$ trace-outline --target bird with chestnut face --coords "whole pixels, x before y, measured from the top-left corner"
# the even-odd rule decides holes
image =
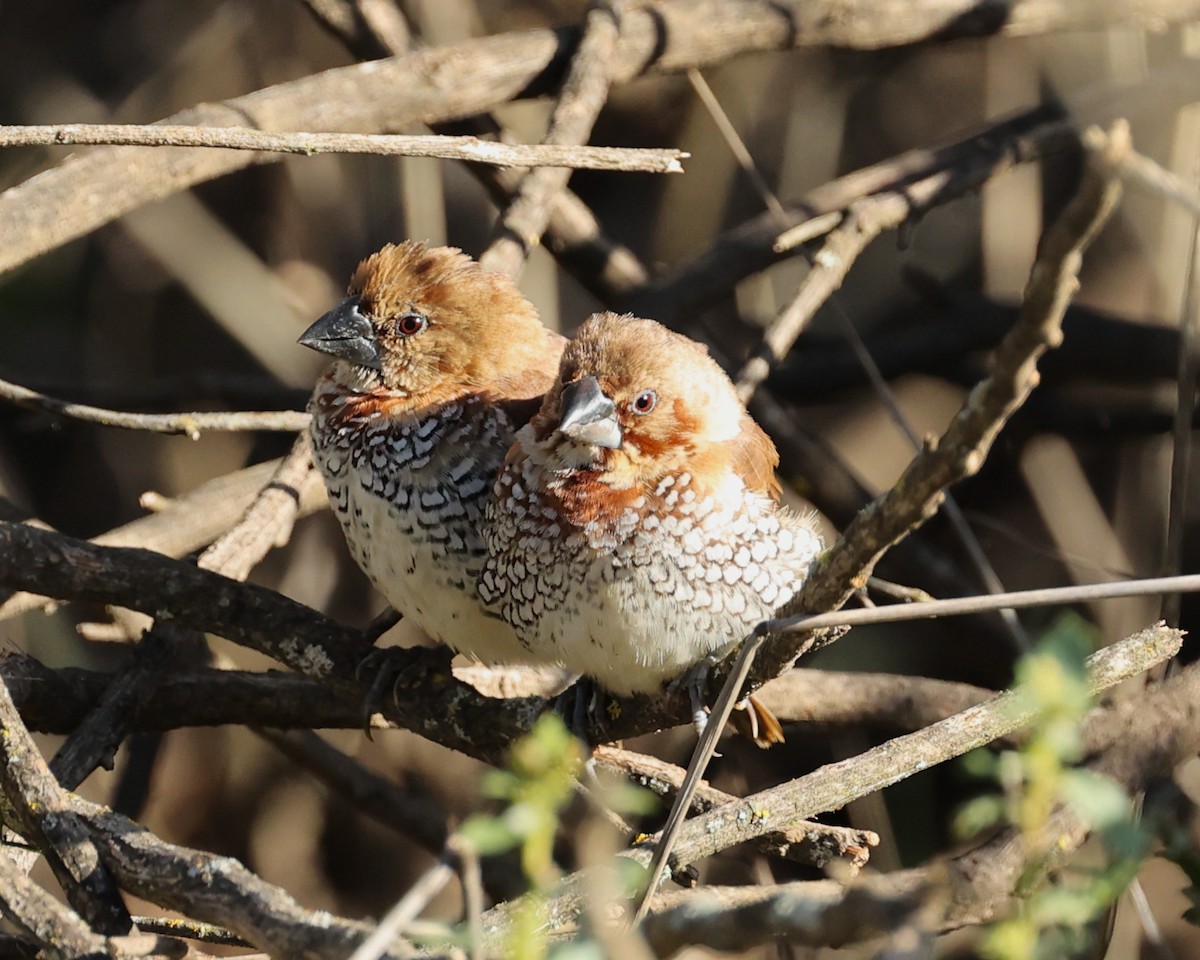
[[[484,611],[475,586],[486,556],[481,529],[493,482],[518,429],[529,419],[555,376],[564,340],[543,326],[534,307],[507,277],[486,271],[459,250],[410,242],[386,246],[362,262],[352,276],[348,297],[304,332],[299,343],[334,357],[309,402],[314,455],[353,556],[375,586],[392,605],[434,639],[491,664],[533,660],[508,623]]]
[[[603,313],[590,317],[565,349],[557,376],[536,415],[519,431],[498,478],[486,515],[487,558],[479,580],[480,598],[509,624],[534,658],[559,662],[617,696],[652,692],[696,667],[721,657],[798,592],[823,544],[814,520],[780,505],[776,447],[746,411],[728,377],[700,345],[649,320]],[[763,711],[761,740],[779,739],[778,724]]]

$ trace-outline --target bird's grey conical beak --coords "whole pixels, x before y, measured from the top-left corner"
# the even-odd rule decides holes
[[[612,449],[620,448],[622,435],[617,419],[616,406],[604,393],[595,377],[585,377],[563,386],[559,432],[577,442]]]
[[[298,340],[299,344],[350,362],[381,371],[381,358],[379,346],[370,320],[359,310],[360,297],[354,296],[346,299],[311,325]]]

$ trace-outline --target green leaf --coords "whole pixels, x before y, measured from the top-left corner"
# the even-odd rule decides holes
[[[471,843],[478,854],[484,857],[509,851],[518,845],[521,839],[502,819],[485,815],[476,815],[467,819],[460,828],[460,833]]]
[[[1005,804],[1002,797],[995,794],[976,797],[965,803],[954,816],[953,827],[956,836],[966,839],[1005,820]]]
[[[1127,821],[1130,814],[1130,800],[1121,787],[1112,779],[1085,769],[1071,769],[1063,772],[1061,780],[1060,793],[1063,801],[1072,807],[1093,829],[1106,830]]]

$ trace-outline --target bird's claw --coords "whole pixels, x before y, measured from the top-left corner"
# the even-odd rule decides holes
[[[562,718],[569,731],[584,743],[589,750],[593,744],[590,735],[590,730],[604,731],[608,725],[604,710],[608,696],[595,681],[587,677],[579,677],[572,685],[552,699],[550,708]]]
[[[693,726],[698,737],[702,736],[708,721],[708,709],[704,701],[712,668],[719,661],[711,656],[702,659],[687,670],[667,683],[666,692],[672,696],[682,687],[688,694]]]
[[[436,669],[438,665],[430,658],[445,657],[447,669],[454,654],[450,648],[442,646],[432,649],[421,647],[397,647],[375,648],[358,663],[356,670],[356,678],[362,681],[364,677],[374,674],[363,704],[363,718],[364,732],[371,738],[370,720],[383,701],[384,692],[390,685],[392,701],[397,702],[399,688],[417,668]]]

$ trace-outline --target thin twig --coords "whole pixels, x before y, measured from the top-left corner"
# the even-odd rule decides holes
[[[935,618],[941,616],[958,616],[992,611],[1006,607],[1016,609],[1138,596],[1166,595],[1172,592],[1200,592],[1200,574],[1176,576],[1019,591],[970,597],[918,602],[888,606],[830,612],[818,615],[783,618],[768,621],[762,626],[773,633],[784,634],[825,629],[838,626],[847,627]]]
[[[27,146],[87,145],[217,148],[286,154],[313,155],[332,153],[424,157],[486,163],[509,167],[546,167],[656,173],[677,173],[683,171],[682,162],[690,154],[670,148],[626,148],[557,143],[534,145],[511,144],[462,136],[302,132],[271,132],[245,127],[217,127],[174,124],[65,124],[61,125],[0,125],[0,147]]]
[[[586,142],[607,97],[620,25],[618,11],[612,4],[598,0],[588,10],[581,39],[552,115],[543,145],[568,147]],[[546,169],[526,174],[497,225],[493,241],[480,257],[480,264],[485,269],[514,277],[518,275],[530,251],[539,241],[549,222],[554,199],[566,186],[571,174],[567,169]]]
[[[748,148],[700,70],[692,67],[686,72],[690,84],[717,127],[720,134],[744,173],[770,213],[778,220],[782,229],[786,229],[790,223],[788,215],[760,172]]]
[[[200,942],[232,947],[250,947],[250,943],[227,929],[210,924],[179,918],[141,916],[135,915],[132,919],[139,930],[177,938],[184,938]]]
[[[851,320],[839,303],[831,298],[849,342],[861,366],[867,374],[876,393],[884,402],[894,421],[906,438],[915,454],[921,452],[922,442],[901,408],[894,394]],[[955,496],[947,491],[941,508],[987,591],[994,595],[1004,592],[1004,586],[966,518]],[[1005,607],[997,611],[1018,652],[1026,652],[1032,647],[1032,641],[1013,609]]]
[[[279,468],[283,460],[272,460],[219,476],[172,500],[161,510],[100,534],[90,542],[100,545],[150,548],[169,557],[182,557],[204,547],[225,531],[249,506]],[[0,588],[0,621],[53,604],[52,598],[28,592],[7,593]],[[297,517],[306,516],[328,507],[328,496],[323,480],[313,471],[301,486]]]
[[[1081,142],[1104,168],[1124,180],[1162,196],[1180,206],[1195,218],[1200,218],[1200,191],[1191,183],[1142,154],[1132,150],[1113,153],[1111,134],[1098,127],[1092,127],[1081,134]]]
[[[755,843],[760,852],[825,869],[837,860],[853,873],[868,864],[872,849],[878,845],[880,837],[872,831],[811,821],[798,821],[780,833],[766,835]],[[668,796],[677,792],[686,775],[686,770],[664,760],[612,746],[599,746],[592,756],[598,768],[626,779],[661,796]],[[698,814],[738,799],[734,796],[702,782],[691,803],[692,814]],[[943,713],[938,720],[949,714]]]
[[[233,579],[245,580],[251,571],[271,549],[285,546],[300,511],[301,493],[314,470],[311,455],[311,437],[306,429],[298,434],[290,452],[279,463],[276,469],[241,517],[202,553],[198,561],[201,568],[215,571]]]
[[[855,202],[846,211],[838,226],[829,233],[821,249],[813,258],[813,265],[791,300],[764,332],[761,345],[734,378],[740,398],[747,403],[768,375],[773,364],[784,357],[819,309],[842,284],[858,257],[874,239],[884,231],[899,226],[912,212],[912,202],[904,193],[888,192]]]
[[[690,811],[692,801],[736,703],[755,656],[766,635],[757,631],[740,649],[693,753],[684,778],[662,831],[648,869],[646,885],[638,898],[633,920],[635,924],[643,919],[663,877],[677,838]]]
[[[246,412],[197,412],[154,414],[121,412],[58,399],[4,380],[0,380],[0,398],[27,409],[111,427],[171,434],[183,434],[197,441],[202,431],[265,431],[296,432],[306,428],[310,419],[307,413],[296,411]]]
[[[428,905],[431,900],[454,878],[454,866],[457,856],[448,852],[429,869],[385,915],[371,933],[350,956],[348,960],[377,960],[397,937],[401,935]]]

